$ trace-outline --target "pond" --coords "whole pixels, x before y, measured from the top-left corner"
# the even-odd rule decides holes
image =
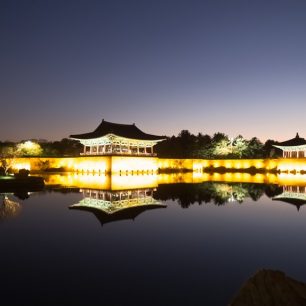
[[[171,176],[156,176],[150,175],[116,178],[85,175],[51,175],[45,177],[46,183],[45,189],[39,192],[21,192],[2,194],[0,210],[1,270],[1,301],[6,305],[228,305],[244,282],[258,270],[264,268],[282,271],[299,281],[306,282],[306,208],[302,206],[306,201],[305,180],[287,177],[277,184],[252,182],[250,178],[212,180],[202,176],[176,174]]]

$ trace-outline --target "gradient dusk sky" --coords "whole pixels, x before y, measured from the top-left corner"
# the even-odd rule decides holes
[[[284,140],[294,137],[297,132],[306,138],[306,0],[211,0],[187,1],[173,0],[108,0],[58,0],[0,0],[0,96],[1,106],[0,141],[39,138],[59,140],[72,134],[89,132],[96,128],[103,118],[108,121],[123,123],[133,123],[146,132],[159,135],[176,135],[184,128],[193,133],[212,134],[219,131],[233,137],[239,134],[247,138],[256,136],[263,141],[267,139]]]

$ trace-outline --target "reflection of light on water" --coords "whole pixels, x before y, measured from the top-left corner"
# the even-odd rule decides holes
[[[155,205],[160,205],[165,206],[158,201],[153,198],[153,188],[148,188],[146,189],[141,189],[125,190],[115,191],[99,190],[85,189],[81,190],[83,195],[83,199],[79,203],[71,205],[70,208],[87,208],[99,210],[104,212],[108,214],[112,214],[120,211],[126,209],[138,207],[143,207]]]
[[[111,189],[114,190],[125,189],[146,188],[154,188],[158,186],[158,178],[157,174],[146,174],[142,175],[127,175],[129,176],[124,175],[120,176],[121,175],[112,175],[111,178]]]
[[[19,203],[11,200],[6,196],[4,196],[3,201],[0,207],[0,220],[3,220],[8,218],[15,217],[20,213],[21,209],[21,207]]]
[[[68,187],[89,188],[93,189],[116,190],[146,188],[154,188],[161,184],[184,183],[218,182],[249,183],[288,185],[301,185],[306,184],[306,175],[298,174],[290,174],[282,173],[277,175],[269,173],[265,174],[258,173],[254,175],[247,173],[211,173],[189,172],[187,173],[158,174],[128,175],[117,175],[79,174],[75,173],[63,174],[55,174],[44,176],[46,185],[59,185]]]
[[[281,174],[277,175],[277,183],[281,185],[300,185],[298,184],[304,185],[302,184],[306,185],[306,175],[301,174],[297,173],[298,174],[284,173],[279,173]]]
[[[232,203],[236,201],[236,200],[233,195],[232,193],[230,197],[228,200],[229,203]]]
[[[81,210],[93,213],[99,220],[102,226],[106,223],[123,220],[133,220],[140,214],[146,211],[154,209],[166,208],[167,206],[153,198],[153,188],[143,188],[145,189],[121,190],[117,190],[113,191],[109,190],[102,190],[84,189],[80,191],[83,193],[83,199],[77,203],[69,206],[70,209],[74,209]]]
[[[306,185],[304,184],[303,186],[295,185],[284,185],[283,188],[283,192],[280,194],[274,197],[273,200],[277,200],[285,202],[292,204],[296,206],[299,211],[300,207],[306,203]]]
[[[59,185],[68,187],[89,188],[93,189],[116,190],[130,189],[145,188],[153,188],[157,187],[158,183],[156,174],[132,175],[109,175],[87,174],[80,174],[75,173],[71,174],[66,174],[62,175],[58,174],[46,176],[45,179],[46,185]]]

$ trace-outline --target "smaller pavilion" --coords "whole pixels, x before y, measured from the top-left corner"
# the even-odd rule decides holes
[[[84,152],[80,155],[131,155],[154,156],[153,146],[165,139],[165,137],[147,134],[142,131],[134,124],[121,124],[108,122],[103,119],[100,125],[92,132],[82,134],[70,135],[70,138],[78,140],[84,145]]]
[[[299,134],[297,133],[295,138],[282,142],[277,145],[272,145],[275,147],[282,150],[283,152],[283,157],[286,158],[306,158],[306,140],[303,138],[299,137]]]

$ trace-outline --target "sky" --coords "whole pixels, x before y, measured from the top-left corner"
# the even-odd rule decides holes
[[[30,139],[59,140],[72,134],[90,132],[98,126],[102,119],[119,123],[135,123],[142,130],[151,134],[173,136],[186,129],[195,134],[200,133],[212,135],[217,132],[223,132],[231,137],[241,135],[248,139],[255,136],[263,141],[270,139],[281,141],[293,138],[298,131],[301,136],[306,138],[306,0],[184,0],[105,0],[0,0],[0,102],[1,108],[0,131],[0,141]]]

